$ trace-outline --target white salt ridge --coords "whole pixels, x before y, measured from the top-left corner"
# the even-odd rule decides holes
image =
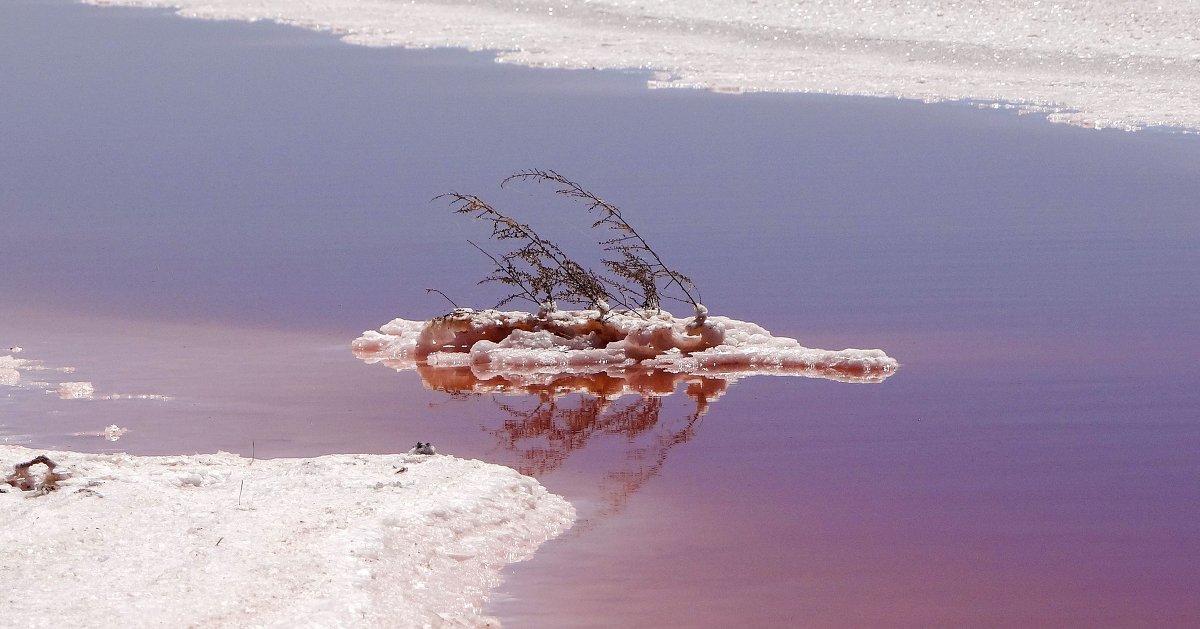
[[[144,400],[167,401],[173,399],[168,396],[156,394],[124,394],[120,393],[102,394],[97,394],[92,382],[63,382],[58,385],[57,392],[60,399],[67,400],[87,400],[100,401],[123,400]]]
[[[395,319],[375,331],[367,331],[351,344],[355,354],[369,362],[389,361],[393,367],[416,368],[419,361],[436,368],[470,368],[480,380],[493,376],[598,372],[617,369],[659,369],[674,373],[701,373],[707,376],[731,378],[754,374],[801,375],[867,382],[881,381],[896,371],[898,362],[879,349],[847,349],[836,351],[807,348],[792,338],[774,336],[756,324],[711,315],[700,322],[675,317],[665,311],[644,317],[615,313],[602,317],[598,311],[556,311],[543,318],[524,312],[478,311],[460,309],[451,314],[428,322]]]
[[[534,0],[83,0],[95,4],[175,7],[181,15],[209,19],[266,20],[337,33],[349,42],[374,46],[451,47],[495,51],[499,61],[542,67],[624,69],[648,69],[657,72],[651,87],[697,87],[723,91],[774,91],[885,96],[934,101],[962,99],[1009,103],[1050,113],[1050,119],[1085,126],[1133,129],[1156,124],[1200,130],[1200,3],[1135,0],[996,0],[992,2],[944,0],[821,0],[781,3],[746,0],[585,0],[565,3]]]
[[[10,488],[0,498],[0,570],[9,589],[3,604],[5,626],[92,626],[99,620],[124,627],[466,627],[497,626],[479,612],[505,564],[528,558],[540,544],[568,529],[575,517],[571,504],[509,468],[440,455],[337,455],[306,459],[251,460],[229,454],[159,457],[48,452],[0,444],[0,480],[13,465],[44,453],[72,474],[56,491],[40,496]]]

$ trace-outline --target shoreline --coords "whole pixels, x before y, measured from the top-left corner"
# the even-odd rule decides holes
[[[1128,131],[1159,127],[1187,133],[1200,132],[1199,78],[1187,69],[1200,62],[1200,46],[1187,33],[1196,16],[1191,8],[1145,10],[1134,3],[1089,11],[1087,7],[997,7],[990,10],[922,2],[876,8],[861,15],[820,6],[777,12],[764,7],[739,15],[737,7],[714,3],[690,12],[668,4],[629,13],[617,3],[554,8],[543,14],[519,3],[498,2],[442,7],[436,3],[416,2],[356,13],[354,4],[297,7],[280,0],[253,5],[207,0],[79,0],[88,5],[168,9],[181,18],[270,22],[327,33],[347,43],[376,47],[465,49],[490,55],[495,61],[531,67],[649,72],[648,88],[697,88],[719,93],[765,92],[868,96],[930,102],[967,102],[1043,115],[1049,121],[1090,128],[1116,128]]]
[[[98,618],[120,619],[125,626],[192,626],[231,627],[304,623],[325,626],[436,626],[444,622],[473,627],[499,625],[481,612],[505,565],[529,559],[537,547],[568,529],[574,519],[574,507],[533,480],[506,467],[441,455],[331,455],[306,459],[249,459],[230,454],[156,457],[52,451],[0,445],[0,463],[6,476],[15,464],[50,458],[63,478],[38,491],[49,472],[41,462],[28,467],[38,485],[27,492],[0,482],[0,542],[6,549],[0,568],[12,585],[5,607],[8,622],[27,626],[51,618],[68,625],[86,625]]]

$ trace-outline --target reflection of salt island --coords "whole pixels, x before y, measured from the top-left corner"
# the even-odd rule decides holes
[[[835,351],[808,348],[791,338],[774,336],[756,324],[718,316],[678,318],[664,311],[639,314],[610,312],[604,315],[594,310],[532,313],[458,309],[428,322],[395,319],[375,331],[364,332],[352,345],[356,355],[369,362],[385,361],[396,369],[435,368],[468,368],[481,382],[496,377],[535,381],[550,374],[616,372],[632,369],[694,374],[729,380],[756,374],[787,375],[826,378],[850,382],[881,382],[897,370],[898,362],[880,350],[847,349]]]
[[[619,448],[620,454],[610,459],[619,462],[615,469],[605,470],[597,485],[598,497],[591,512],[584,508],[572,534],[586,533],[601,519],[623,511],[629,498],[660,472],[672,447],[692,440],[710,404],[723,395],[733,380],[651,369],[632,368],[592,373],[513,373],[480,379],[470,367],[439,367],[408,360],[384,360],[382,364],[402,370],[415,368],[427,388],[454,396],[496,394],[527,399],[495,402],[506,417],[492,433],[503,448],[514,454],[517,460],[506,463],[525,475],[540,477],[561,468],[572,454],[587,448]],[[694,406],[685,412],[670,412],[663,403],[681,387]]]
[[[803,347],[795,339],[776,337],[757,325],[722,317],[677,318],[663,311],[641,316],[611,312],[602,317],[598,311],[553,311],[538,314],[460,309],[428,322],[395,319],[377,331],[366,332],[352,344],[355,355],[369,363],[380,363],[398,370],[416,370],[427,388],[449,394],[528,396],[526,401],[496,402],[507,417],[493,433],[504,447],[516,455],[519,472],[537,477],[559,469],[573,453],[589,447],[620,449],[617,467],[603,471],[595,513],[582,513],[574,533],[586,532],[601,519],[623,510],[630,496],[660,472],[672,447],[691,440],[709,407],[738,378],[757,374],[802,376],[860,383],[880,383],[897,370],[897,362],[879,350],[822,350]],[[669,412],[663,401],[682,387],[694,408],[681,412]]]

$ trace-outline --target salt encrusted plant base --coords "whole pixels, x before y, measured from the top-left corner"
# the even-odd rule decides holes
[[[633,370],[655,370],[730,379],[752,374],[793,375],[828,378],[852,382],[879,382],[894,374],[900,364],[880,349],[823,350],[804,347],[796,339],[774,336],[756,324],[718,316],[678,318],[665,311],[622,313],[585,310],[535,313],[461,309],[429,321],[393,320],[376,331],[366,331],[351,344],[356,355],[369,362],[387,362],[395,368],[469,368],[481,377]]]

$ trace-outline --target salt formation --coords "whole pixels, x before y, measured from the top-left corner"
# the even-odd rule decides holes
[[[94,398],[95,388],[91,382],[64,382],[59,384],[57,392],[61,400],[89,400]]]
[[[0,355],[0,386],[12,387],[22,389],[46,389],[53,388],[58,392],[57,383],[46,382],[41,380],[32,380],[22,375],[26,372],[36,372],[43,375],[54,373],[68,374],[75,372],[73,367],[62,367],[54,368],[45,366],[40,360],[17,358],[13,355]],[[14,354],[20,352],[21,348],[15,347],[10,349]],[[63,383],[69,385],[74,385],[79,383]]]
[[[506,564],[528,558],[538,546],[571,526],[575,509],[535,481],[508,468],[442,455],[337,455],[306,459],[249,460],[230,454],[160,457],[37,451],[0,444],[0,478],[13,469],[9,482],[0,482],[0,571],[10,588],[3,610],[4,626],[88,626],[98,623],[134,627],[496,627],[480,610]],[[40,454],[53,461],[42,471]]]
[[[529,169],[506,178],[501,184],[528,182],[553,185],[555,195],[582,203],[600,234],[602,272],[596,272],[571,258],[560,246],[477,196],[452,192],[440,196],[448,199],[453,212],[491,224],[491,240],[508,245],[508,252],[493,254],[472,242],[494,265],[481,283],[502,285],[508,293],[496,307],[518,300],[538,306],[537,313],[460,308],[424,323],[396,318],[376,332],[368,331],[352,343],[355,353],[365,360],[410,361],[440,368],[468,367],[484,375],[583,373],[628,370],[655,370],[735,377],[749,372],[808,375],[858,381],[881,381],[897,369],[897,362],[879,350],[817,350],[801,346],[795,339],[773,336],[758,325],[725,317],[710,316],[692,279],[669,267],[619,209],[555,170]],[[694,316],[681,319],[660,308],[665,298],[692,304]],[[580,305],[580,310],[558,309],[559,302]]]
[[[21,381],[21,377],[20,368],[25,361],[9,356],[0,356],[0,386],[7,386],[14,387],[18,386]]]
[[[671,373],[703,374],[708,377],[732,379],[751,374],[795,375],[830,378],[854,382],[880,382],[897,370],[898,362],[878,349],[848,349],[834,351],[806,348],[793,338],[777,337],[755,324],[719,316],[676,317],[665,311],[631,313],[557,310],[537,314],[461,308],[427,322],[396,319],[382,326],[379,331],[367,331],[351,344],[356,355],[369,362],[388,361],[392,367],[417,369],[420,363],[434,368],[468,368],[482,380],[494,375],[582,373],[629,370],[659,370]]]
[[[40,360],[17,358],[13,355],[0,355],[0,387],[8,387],[25,390],[41,390],[55,394],[62,400],[113,401],[111,400],[142,400],[169,401],[171,397],[158,394],[126,394],[120,393],[98,394],[93,383],[88,381],[62,381],[51,374],[70,374],[76,371],[74,367],[48,367]],[[50,379],[30,379],[22,374],[26,372],[35,372],[43,378]],[[22,351],[19,346],[9,349],[14,354]]]
[[[932,101],[961,99],[1014,104],[1024,109],[1048,112],[1053,120],[1091,127],[1137,128],[1156,124],[1200,130],[1200,3],[1139,0],[974,1],[928,0],[808,0],[804,2],[746,2],[742,0],[591,0],[570,3],[521,0],[83,0],[93,4],[176,7],[181,15],[209,19],[268,20],[308,28],[333,31],[349,42],[373,46],[456,47],[495,52],[499,61],[542,67],[653,70],[653,87],[697,87],[727,92],[775,91],[886,96]]]
[[[108,441],[115,442],[129,432],[128,428],[121,427],[115,424],[111,424],[103,430],[96,432],[79,432],[71,433],[72,436],[87,437],[91,437],[96,436],[101,437]]]

